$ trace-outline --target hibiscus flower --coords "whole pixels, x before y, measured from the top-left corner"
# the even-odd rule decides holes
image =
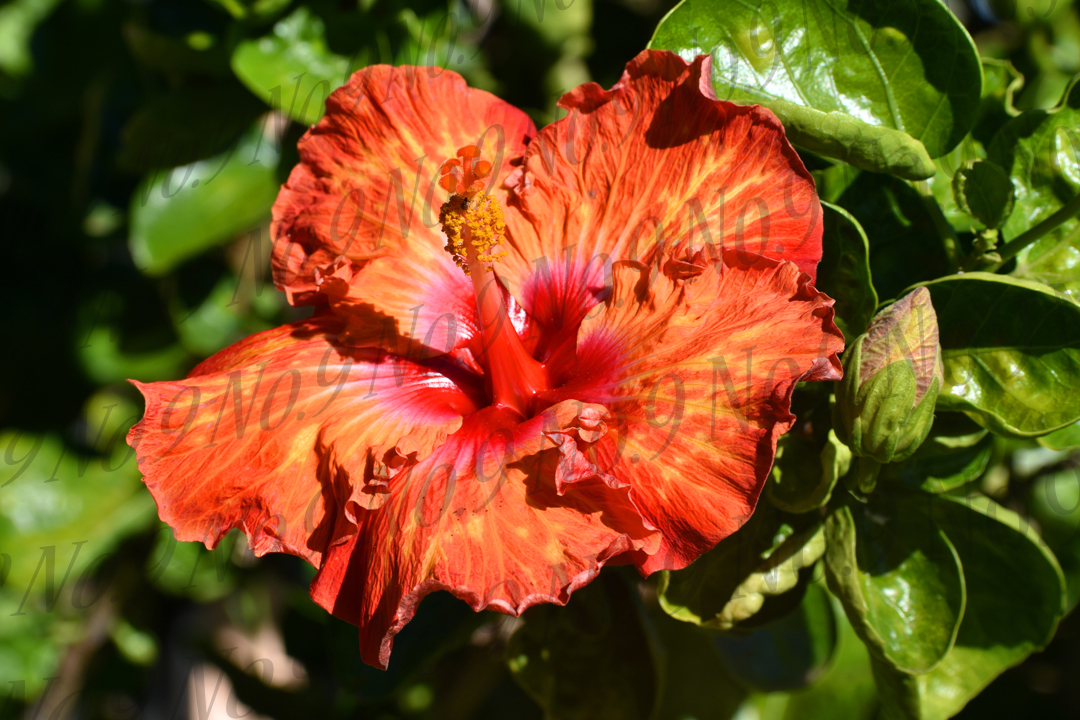
[[[386,668],[393,640],[426,594],[445,589],[473,606],[516,615],[538,602],[564,603],[607,564],[632,564],[643,574],[684,567],[737,529],[751,515],[774,458],[777,438],[793,424],[789,399],[797,381],[839,379],[842,337],[833,323],[832,301],[812,287],[821,251],[821,209],[811,178],[771,112],[716,100],[707,57],[687,63],[671,53],[644,51],[612,89],[586,83],[560,99],[567,116],[538,132],[524,113],[440,68],[367,67],[329,97],[326,116],[300,140],[300,159],[273,208],[274,278],[291,303],[315,305],[312,318],[256,334],[201,363],[184,380],[137,385],[146,399],[145,417],[128,435],[160,514],[181,540],[201,540],[211,547],[231,528],[240,527],[256,554],[286,551],[318,567],[310,595],[327,610],[359,627],[362,659]]]

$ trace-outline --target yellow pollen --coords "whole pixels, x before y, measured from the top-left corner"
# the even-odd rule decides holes
[[[505,227],[502,208],[494,197],[483,192],[477,192],[471,196],[453,194],[440,210],[440,221],[447,238],[446,250],[466,275],[470,275],[467,242],[475,252],[476,259],[486,264],[497,262],[507,255],[506,251],[498,247],[503,238]]]

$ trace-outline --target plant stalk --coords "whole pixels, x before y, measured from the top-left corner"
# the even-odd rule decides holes
[[[1021,251],[1028,246],[1045,235],[1051,232],[1080,212],[1080,195],[1078,195],[1060,209],[1034,226],[1007,243],[998,250],[1001,260],[987,270],[992,272],[997,270]]]

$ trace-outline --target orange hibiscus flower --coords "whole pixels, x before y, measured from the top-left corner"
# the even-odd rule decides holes
[[[300,161],[282,190],[273,211],[275,281],[293,304],[315,305],[314,317],[255,335],[201,363],[184,381],[141,384],[146,416],[128,435],[160,513],[179,538],[215,544],[229,528],[241,527],[256,554],[287,551],[319,568],[310,593],[321,606],[358,626],[363,660],[385,668],[393,640],[427,593],[446,589],[472,606],[516,614],[539,602],[563,603],[606,564],[631,563],[643,574],[685,567],[749,518],[773,461],[777,438],[791,426],[790,396],[797,381],[839,379],[842,337],[832,322],[832,301],[812,287],[821,249],[821,210],[812,181],[772,113],[714,99],[707,57],[688,64],[671,53],[644,51],[611,90],[586,83],[561,99],[568,116],[538,132],[524,113],[440,69],[371,66],[330,96],[326,116],[300,141]]]

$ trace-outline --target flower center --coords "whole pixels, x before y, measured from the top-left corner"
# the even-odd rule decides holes
[[[498,247],[505,229],[502,209],[495,197],[484,192],[482,179],[491,173],[491,164],[480,158],[477,146],[467,146],[457,150],[457,156],[442,165],[440,185],[452,194],[440,210],[440,221],[447,238],[446,250],[472,281],[481,325],[482,349],[478,360],[486,365],[491,381],[494,404],[513,409],[523,417],[529,417],[535,410],[537,395],[550,387],[547,370],[525,348],[510,320],[501,290],[491,266],[508,253]]]

